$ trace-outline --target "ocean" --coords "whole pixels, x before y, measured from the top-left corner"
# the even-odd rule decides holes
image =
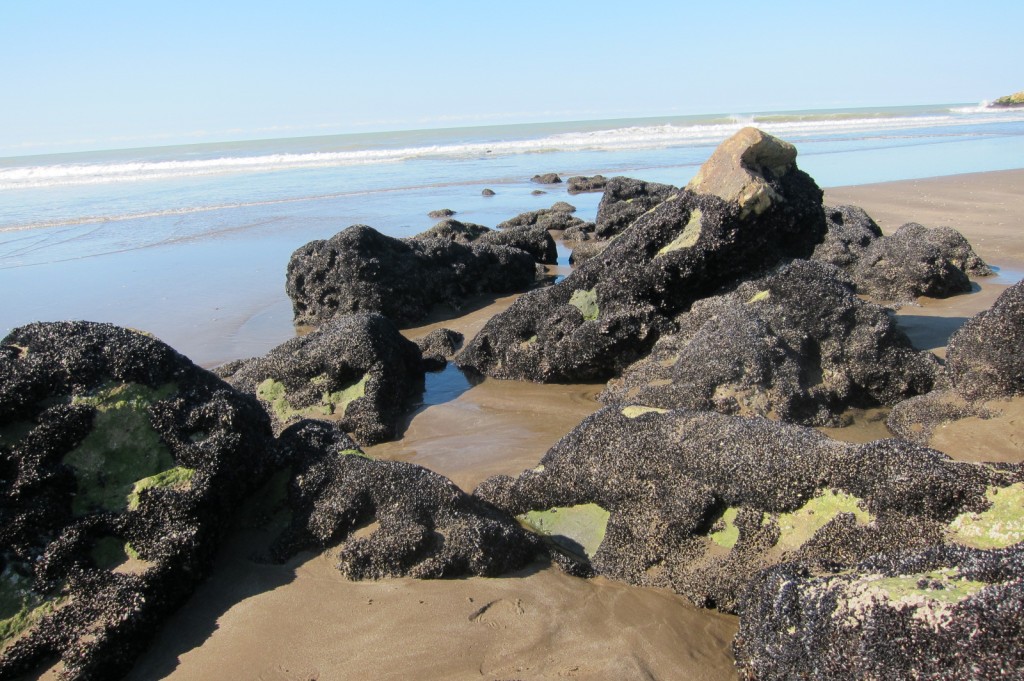
[[[566,195],[565,185],[541,186],[528,181],[535,174],[627,176],[684,185],[717,144],[745,125],[754,125],[797,145],[799,166],[828,187],[1024,167],[1024,111],[958,104],[950,105],[563,122],[321,136],[0,158],[0,288],[5,294],[0,313],[0,334],[35,320],[84,319],[107,321],[151,332],[205,366],[262,353],[294,334],[289,301],[284,292],[285,268],[291,252],[308,241],[328,237],[352,224],[363,223],[396,237],[412,236],[434,224],[426,213],[439,208],[455,209],[457,219],[491,226],[518,213],[568,199],[585,219],[594,219],[601,194]],[[496,192],[491,198],[480,195],[484,187]]]

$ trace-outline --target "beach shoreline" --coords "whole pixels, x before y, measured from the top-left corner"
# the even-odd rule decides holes
[[[349,583],[334,567],[330,554],[304,555],[281,567],[250,561],[254,535],[239,535],[224,549],[214,574],[167,624],[129,678],[210,679],[214,678],[313,679],[371,677],[376,679],[531,678],[661,678],[736,679],[729,643],[737,627],[737,618],[698,608],[666,590],[626,586],[603,579],[579,580],[543,563],[504,578],[422,581],[403,579]],[[515,474],[532,465],[565,433],[600,405],[593,399],[600,386],[538,385],[489,380],[454,387],[448,399],[421,407],[410,419],[400,440],[367,449],[372,456],[410,461],[443,473],[467,491],[483,478],[499,473]],[[924,299],[901,308],[897,319],[913,317],[914,337],[939,353],[954,326],[988,306],[1024,267],[1024,169],[827,189],[826,204],[852,203],[863,207],[889,234],[906,221],[960,229],[983,258],[1000,268],[1000,274],[976,285],[974,292],[943,300]],[[1007,420],[966,420],[941,434],[942,449],[958,458],[982,461],[995,440],[1012,436],[1021,402],[1006,402]],[[457,319],[439,320],[404,332],[412,338],[444,325],[472,335],[489,316],[511,303],[508,296]],[[856,440],[888,436],[878,418],[843,429],[828,429],[833,437]],[[1013,438],[989,459],[1024,460],[1024,445]]]

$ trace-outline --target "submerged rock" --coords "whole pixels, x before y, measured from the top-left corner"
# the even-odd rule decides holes
[[[62,679],[118,678],[129,669],[165,617],[179,606],[208,571],[215,551],[237,504],[266,474],[271,463],[269,419],[252,397],[242,394],[154,338],[137,331],[91,322],[35,323],[16,329],[0,342],[0,585],[1,678],[35,675],[60,660]]]
[[[474,243],[465,245],[446,238],[402,240],[388,237],[365,225],[355,225],[326,240],[313,241],[295,251],[288,264],[286,290],[291,299],[296,323],[317,325],[337,315],[376,311],[402,324],[421,320],[435,304],[447,303],[458,307],[468,297],[486,292],[503,293],[525,290],[536,281],[536,267],[532,257],[520,249],[497,245]]]
[[[888,405],[930,391],[941,366],[931,353],[916,351],[883,308],[855,296],[852,283],[836,267],[798,259],[761,278],[742,284],[731,292],[699,301],[677,318],[678,332],[662,337],[648,355],[625,370],[621,379],[611,381],[599,399],[607,403],[638,403],[661,408],[688,408],[770,416],[806,425],[839,425],[842,413],[849,408]]]
[[[540,549],[540,543],[510,518],[463,492],[444,476],[405,462],[372,460],[366,457],[344,433],[328,423],[305,421],[288,428],[281,436],[281,444],[293,466],[285,506],[292,512],[289,524],[272,546],[273,557],[283,562],[301,550],[323,550],[341,543],[338,568],[351,579],[375,579],[403,576],[437,578],[470,575],[493,576],[522,567],[532,561]]]
[[[460,365],[497,378],[524,379],[543,382],[607,380],[645,353],[661,333],[670,330],[673,317],[698,299],[774,265],[784,258],[807,256],[825,232],[820,190],[813,181],[794,166],[759,170],[774,188],[774,202],[742,218],[740,204],[727,202],[716,196],[683,191],[641,216],[597,257],[583,263],[561,283],[523,295],[505,312],[493,317],[456,360]],[[741,167],[734,172],[749,173]]]
[[[374,444],[394,437],[399,423],[407,409],[422,391],[424,371],[421,355],[416,345],[402,336],[393,322],[378,314],[358,314],[337,317],[310,334],[291,339],[271,350],[267,355],[233,365],[222,375],[237,388],[255,395],[265,407],[278,431],[292,423],[309,418],[330,418],[365,444]]]
[[[1000,679],[1024,677],[1024,655],[1020,643],[1024,636],[1024,549],[1020,544],[1009,549],[983,550],[960,547],[939,547],[920,552],[879,556],[859,564],[853,571],[811,570],[791,565],[779,566],[755,578],[747,597],[734,647],[739,673],[747,678],[770,679],[793,678],[839,679],[862,678],[941,679]]]
[[[907,223],[890,236],[883,236],[877,225],[862,209],[851,205],[827,209],[828,233],[813,255],[813,259],[831,263],[845,270],[855,282],[859,292],[881,300],[908,301],[922,295],[941,298],[970,290],[969,277],[988,276],[993,272],[975,253],[965,238],[952,227],[928,228],[916,223]]]
[[[531,182],[542,184],[555,184],[562,183],[562,180],[557,173],[547,173],[535,175],[531,178]]]
[[[743,611],[741,599],[751,581],[768,566],[791,563],[814,569],[852,567],[876,554],[925,548],[943,543],[969,545],[979,541],[1000,542],[1024,540],[1024,518],[1017,508],[1011,538],[1003,537],[1009,527],[983,515],[996,495],[1015,495],[1024,478],[1019,466],[1000,469],[953,461],[942,453],[896,439],[857,445],[835,441],[812,429],[758,418],[731,417],[711,412],[684,410],[665,411],[637,404],[605,408],[588,418],[547,452],[537,467],[514,478],[499,476],[484,481],[474,493],[497,507],[543,529],[543,514],[575,518],[575,528],[552,530],[577,550],[562,550],[600,574],[629,583],[669,587],[698,603],[731,612]]]
[[[447,218],[452,216],[456,214],[456,211],[448,208],[444,208],[436,210],[428,212],[428,217],[435,219]]]
[[[673,195],[679,192],[679,188],[669,185],[643,181],[625,177],[617,176],[609,179],[606,183],[597,214],[595,233],[598,238],[608,239],[623,231],[638,218]]]
[[[488,188],[486,188],[481,191],[481,195],[485,197],[490,197],[495,195],[494,191]]]

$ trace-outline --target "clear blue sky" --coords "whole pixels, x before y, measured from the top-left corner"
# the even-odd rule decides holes
[[[1024,89],[1024,1],[961,2],[923,1],[797,2],[615,2],[562,0],[499,2],[294,0],[290,2],[159,0],[3,0],[0,8],[0,156],[78,149],[543,120],[565,120],[690,113],[743,113],[768,110],[980,101]]]

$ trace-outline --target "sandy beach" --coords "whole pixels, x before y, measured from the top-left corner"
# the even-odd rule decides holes
[[[545,563],[496,579],[346,581],[334,567],[331,555],[304,555],[281,567],[249,559],[267,537],[244,530],[223,551],[214,574],[164,627],[148,654],[139,661],[130,679],[290,679],[735,679],[730,647],[738,619],[698,608],[666,590],[631,587],[604,579],[583,580],[569,577]],[[442,473],[467,490],[496,473],[515,474],[534,464],[552,444],[600,405],[593,399],[601,386],[524,384],[487,380],[471,387],[450,374],[434,376],[436,390],[452,392],[436,404],[425,404],[410,419],[400,440],[367,449],[372,456],[413,462]],[[1024,169],[826,190],[826,204],[859,204],[889,233],[907,221],[958,228],[987,262],[999,268],[998,275],[978,282],[973,292],[945,300],[922,299],[897,311],[900,322],[919,346],[941,354],[950,333],[972,315],[985,308],[1024,271]],[[989,405],[1002,414],[990,420],[967,419],[937,432],[932,445],[959,459],[1017,461],[1024,459],[1021,400]],[[404,332],[414,338],[442,325],[471,334],[512,299],[501,299],[457,319],[437,322]],[[834,437],[859,441],[888,435],[878,413],[860,416],[852,427],[827,431]]]

